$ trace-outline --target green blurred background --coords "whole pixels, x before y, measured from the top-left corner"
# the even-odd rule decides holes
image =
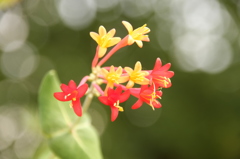
[[[39,123],[37,98],[39,85],[45,73],[49,70],[53,69],[57,70],[60,80],[65,83],[72,79],[79,82],[82,77],[89,74],[91,70],[91,61],[95,53],[96,43],[89,36],[90,31],[97,31],[100,25],[106,26],[107,31],[115,27],[117,31],[116,36],[123,37],[128,33],[120,21],[124,20],[128,21],[136,28],[146,23],[151,30],[149,34],[151,42],[145,43],[142,49],[138,48],[136,44],[122,49],[111,58],[105,65],[126,66],[133,67],[136,61],[141,61],[144,69],[152,69],[156,58],[160,57],[163,63],[172,63],[171,70],[176,73],[172,79],[173,87],[163,90],[163,97],[161,101],[163,107],[154,111],[146,105],[136,110],[130,110],[131,105],[137,100],[132,98],[122,105],[125,109],[114,123],[110,122],[110,108],[101,104],[95,99],[89,111],[92,117],[93,124],[99,132],[104,159],[240,159],[240,153],[240,26],[240,0],[234,0],[84,0],[24,0],[17,2],[8,0],[9,6],[0,9],[0,159],[31,159],[40,145],[45,142]]]

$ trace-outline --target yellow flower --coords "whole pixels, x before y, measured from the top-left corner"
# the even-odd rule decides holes
[[[132,45],[135,41],[140,48],[143,46],[143,45],[142,41],[146,41],[149,42],[150,40],[148,36],[149,35],[144,35],[150,32],[150,30],[147,26],[146,28],[147,25],[145,24],[141,27],[138,28],[134,30],[133,29],[132,25],[128,22],[126,21],[122,21],[123,25],[125,26],[128,31],[129,35],[128,41],[128,45]]]
[[[127,88],[131,88],[134,86],[134,82],[135,83],[142,85],[147,85],[149,84],[149,80],[146,78],[144,77],[150,74],[146,71],[141,71],[142,69],[141,63],[139,61],[135,64],[134,71],[133,69],[129,67],[125,67],[124,70],[128,73],[129,77],[129,81],[126,86]]]
[[[0,0],[0,9],[5,9],[10,7],[18,3],[20,1],[18,0]]]
[[[122,38],[116,37],[112,37],[115,35],[116,31],[115,29],[112,29],[107,33],[105,28],[102,26],[100,26],[99,29],[99,34],[98,34],[94,32],[90,32],[90,36],[96,41],[99,47],[98,53],[98,57],[100,58],[104,56],[107,50],[107,48],[117,44],[121,39]]]
[[[118,67],[116,70],[116,72],[114,67],[113,64],[110,68],[110,70],[108,71],[104,68],[102,68],[102,73],[104,77],[107,81],[107,89],[108,87],[113,88],[114,84],[117,84],[126,82],[129,78],[128,76],[121,76],[122,74],[122,67]]]

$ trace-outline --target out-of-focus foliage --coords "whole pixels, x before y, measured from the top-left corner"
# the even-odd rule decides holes
[[[55,155],[52,151],[47,143],[48,142],[42,142],[44,143],[40,145],[35,153],[35,156],[34,154],[33,159],[45,159],[49,158],[54,159],[61,159]]]
[[[40,87],[39,96],[39,107],[40,119],[42,127],[43,132],[48,139],[49,145],[53,152],[58,156],[63,159],[80,159],[78,158],[87,159],[101,159],[102,157],[101,155],[99,139],[95,129],[92,126],[89,118],[86,113],[80,118],[74,114],[72,109],[70,109],[68,104],[66,101],[65,103],[57,101],[53,96],[54,91],[55,93],[60,91],[59,87],[60,83],[54,70],[52,70],[45,76]]]
[[[0,11],[0,127],[0,158],[32,159],[35,152],[41,144],[45,143],[40,126],[37,99],[40,83],[45,73],[53,68],[57,70],[61,83],[66,83],[73,78],[76,82],[91,72],[91,61],[95,52],[96,44],[89,35],[90,31],[96,31],[101,24],[108,30],[116,28],[116,36],[124,37],[128,33],[120,22],[124,20],[128,21],[136,28],[146,23],[151,30],[149,43],[144,43],[142,50],[135,45],[122,49],[107,62],[106,66],[113,64],[122,67],[129,66],[133,67],[136,61],[141,61],[144,69],[152,69],[156,58],[160,57],[164,64],[170,62],[175,75],[172,80],[173,86],[165,91],[161,100],[163,108],[153,111],[146,104],[137,110],[129,109],[136,100],[134,97],[123,105],[125,112],[120,114],[117,120],[113,123],[109,122],[109,109],[95,99],[89,110],[92,122],[99,132],[104,159],[120,159],[124,158],[135,159],[194,159],[235,159],[240,158],[240,55],[240,2],[236,0],[86,0],[23,0],[8,8]]]

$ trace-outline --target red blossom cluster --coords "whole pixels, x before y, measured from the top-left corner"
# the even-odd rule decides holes
[[[68,85],[62,84],[60,85],[62,92],[58,92],[54,93],[54,97],[60,101],[72,101],[71,106],[76,114],[76,115],[81,116],[83,112],[80,98],[87,94],[86,100],[90,100],[87,102],[83,102],[89,104],[93,95],[97,96],[100,102],[110,107],[111,111],[111,121],[113,121],[117,118],[119,111],[123,111],[123,108],[119,104],[126,101],[131,95],[137,98],[136,103],[132,105],[132,109],[136,109],[140,107],[145,103],[152,107],[153,110],[162,106],[160,102],[156,99],[161,99],[162,95],[162,88],[168,88],[172,86],[170,78],[174,77],[174,72],[169,71],[171,64],[169,63],[162,66],[161,58],[157,58],[154,66],[152,70],[142,70],[142,65],[140,61],[136,62],[134,69],[127,67],[122,68],[121,66],[117,67],[112,66],[108,67],[101,67],[116,51],[128,45],[131,45],[135,42],[141,48],[143,45],[142,41],[150,41],[148,35],[144,35],[150,32],[150,29],[144,25],[134,30],[131,24],[123,20],[123,24],[128,31],[128,35],[122,39],[118,37],[114,37],[116,30],[112,29],[108,33],[103,26],[99,26],[99,33],[90,32],[90,36],[96,41],[98,45],[96,49],[96,53],[92,62],[92,72],[90,75],[83,78],[78,86],[76,84],[72,79]],[[91,86],[88,88],[87,80],[91,82]],[[114,47],[107,53],[107,49],[112,46]],[[105,88],[99,87],[103,84],[106,84]],[[136,83],[141,88],[134,87]],[[83,105],[83,107],[87,107],[87,105]]]

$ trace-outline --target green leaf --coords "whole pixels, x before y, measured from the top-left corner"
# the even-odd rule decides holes
[[[61,159],[55,155],[49,148],[49,146],[45,143],[47,142],[43,142],[38,148],[37,151],[36,151],[34,156],[33,159]]]
[[[99,140],[97,133],[91,123],[90,117],[85,113],[82,117],[78,117],[69,106],[70,102],[61,102],[57,100],[53,97],[53,92],[61,92],[60,87],[60,83],[57,76],[54,70],[48,72],[44,78],[40,87],[39,96],[40,118],[41,123],[43,132],[48,139],[50,147],[56,155],[63,159],[101,159],[102,157]]]

